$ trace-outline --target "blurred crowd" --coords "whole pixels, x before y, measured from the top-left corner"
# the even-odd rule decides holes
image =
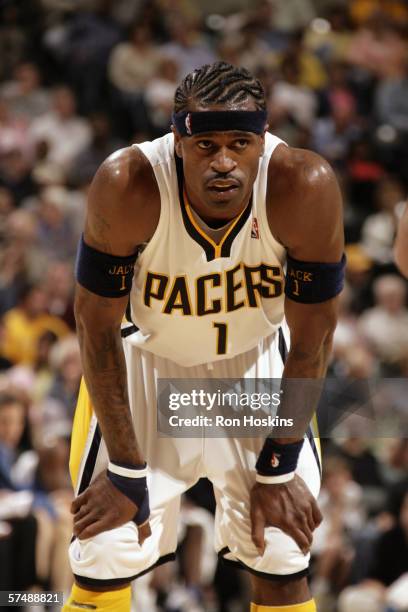
[[[408,180],[408,2],[401,0],[265,0],[216,3],[182,0],[0,0],[0,589],[32,587],[68,591],[71,580],[65,553],[71,534],[69,507],[72,498],[67,467],[71,424],[82,371],[73,312],[73,269],[76,247],[83,223],[87,191],[98,165],[117,148],[161,136],[169,130],[174,91],[182,77],[196,67],[220,59],[249,68],[264,83],[271,131],[293,146],[313,149],[328,159],[335,169],[344,196],[347,272],[330,370],[333,378],[406,377],[408,373],[408,329],[407,284],[393,264],[393,240],[407,198]],[[377,612],[408,609],[408,442],[403,439],[365,439],[351,430],[341,439],[327,441],[321,504],[326,520],[315,536],[311,583],[322,612]],[[147,610],[216,610],[228,612],[244,610],[248,590],[244,576],[218,566],[212,553],[210,516],[214,509],[210,489],[203,481],[184,500],[179,562],[146,578],[139,588]]]

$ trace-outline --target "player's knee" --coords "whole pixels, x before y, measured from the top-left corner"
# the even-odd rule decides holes
[[[268,579],[255,576],[251,576],[252,600],[259,605],[290,605],[302,601],[306,601],[310,598],[310,594],[306,577],[298,578],[290,578]]]

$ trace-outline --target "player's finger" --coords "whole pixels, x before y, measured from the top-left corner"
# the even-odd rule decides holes
[[[313,513],[311,505],[310,506],[306,508],[305,513],[307,524],[312,533],[315,528],[315,524],[313,516]]]
[[[306,537],[308,543],[309,549],[311,545],[313,538],[312,530],[309,527],[306,517],[304,516],[300,525],[299,524],[299,528],[303,533]]]
[[[95,522],[81,530],[77,536],[78,538],[82,540],[94,537],[99,534],[109,529],[114,528],[108,524],[106,520],[102,519]]]
[[[143,524],[139,526],[138,525],[138,529],[139,544],[141,547],[143,543],[151,534],[151,530],[149,521],[148,521]]]
[[[72,501],[71,506],[71,513],[74,514],[77,512],[82,505],[86,504],[88,497],[88,493],[86,490],[85,492],[79,495]]]
[[[88,503],[84,503],[75,513],[73,519],[74,523],[79,521],[80,519],[88,514],[90,508]]]
[[[87,527],[98,520],[98,517],[96,516],[92,513],[87,513],[86,515],[77,520],[74,519],[73,528],[73,533],[77,536]]]
[[[265,519],[263,513],[260,509],[256,507],[252,503],[250,517],[251,515],[251,534],[252,540],[258,551],[259,551],[260,555],[264,555],[265,545],[264,535],[265,525]]]
[[[295,541],[304,554],[306,555],[309,551],[311,543],[306,536],[302,530],[297,528],[292,528],[291,530],[287,532]]]
[[[312,511],[314,523],[314,528],[318,527],[322,521],[323,517],[318,505],[315,499],[313,498],[311,506],[312,507]]]

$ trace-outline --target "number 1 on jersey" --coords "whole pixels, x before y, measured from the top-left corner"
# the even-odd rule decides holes
[[[216,349],[218,355],[226,354],[227,340],[227,324],[223,323],[218,323],[214,322],[213,327],[217,329],[217,342]]]

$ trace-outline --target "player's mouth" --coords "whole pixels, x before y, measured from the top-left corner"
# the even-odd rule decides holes
[[[233,198],[236,194],[240,188],[240,183],[233,179],[224,180],[218,179],[209,182],[207,187],[211,193],[214,199],[221,201],[225,201]]]

